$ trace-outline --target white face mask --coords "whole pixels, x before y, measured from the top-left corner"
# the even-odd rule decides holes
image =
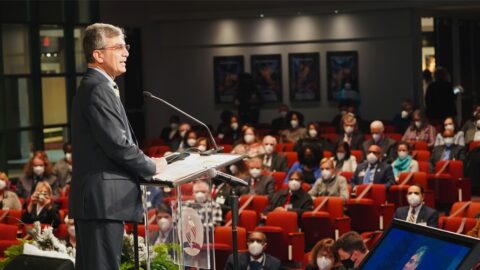
[[[237,130],[238,128],[238,123],[236,122],[232,123],[231,124],[230,126],[233,130]]]
[[[190,138],[192,139],[187,139],[187,143],[189,147],[193,147],[195,145],[196,141],[196,139]]]
[[[454,125],[452,124],[448,124],[444,126],[445,130],[449,130],[454,131]]]
[[[350,134],[352,134],[354,130],[355,129],[351,126],[345,126],[344,129],[345,133]]]
[[[378,142],[380,140],[381,136],[380,134],[376,133],[371,135],[373,136],[372,137],[375,142]]]
[[[245,134],[244,137],[245,142],[248,144],[253,143],[255,139],[255,136],[251,134]]]
[[[34,166],[33,169],[34,174],[38,176],[39,176],[43,174],[45,170],[45,167],[43,166]]]
[[[317,136],[318,134],[318,133],[315,129],[311,129],[307,132],[309,132],[309,136],[313,138]]]
[[[69,226],[67,230],[69,235],[73,237],[75,237],[75,227],[73,226]]]
[[[274,147],[273,145],[267,144],[269,145],[265,145],[263,146],[266,154],[269,155],[273,153]]]
[[[408,152],[406,151],[400,150],[402,151],[398,151],[397,153],[399,158],[400,159],[402,160],[406,158],[408,154]]]
[[[200,145],[196,148],[200,151],[203,152],[207,150],[206,146],[204,145]]]
[[[170,228],[171,224],[170,220],[164,217],[163,217],[159,219],[158,224],[161,231],[164,232],[168,231]]]
[[[415,121],[414,124],[416,128],[420,128],[422,124],[421,121]]]
[[[408,116],[409,115],[407,111],[403,110],[402,112],[401,110],[401,118],[406,119]]]
[[[249,252],[252,256],[256,256],[260,255],[263,251],[264,247],[262,244],[255,241],[253,242],[248,244],[248,248]]]
[[[338,152],[336,155],[338,160],[343,160],[345,157],[345,153],[341,152]]]
[[[70,153],[65,153],[65,159],[69,162],[73,161],[72,160],[72,154]]]
[[[301,185],[300,181],[295,180],[291,180],[288,182],[288,186],[291,191],[296,191],[300,189]]]
[[[444,138],[445,145],[449,147],[450,146],[452,145],[454,141],[453,137],[448,137]]]
[[[261,174],[261,170],[258,168],[251,168],[249,171],[251,176],[254,178],[258,178]]]
[[[316,260],[318,268],[321,270],[330,269],[332,265],[332,263],[331,259],[324,256],[320,257],[317,257],[317,260]]]
[[[182,130],[184,131],[180,131],[179,133],[182,138],[184,138],[187,132],[186,130]]]
[[[238,168],[237,166],[233,164],[234,165],[230,165],[229,168],[230,172],[233,174],[237,174],[238,172]]]
[[[7,185],[5,181],[4,180],[0,180],[0,190],[3,190]]]
[[[206,200],[206,194],[203,192],[196,192],[194,198],[195,196],[195,201],[198,203],[204,203]]]
[[[410,206],[415,207],[416,207],[421,203],[421,199],[419,195],[413,194],[409,194],[411,195],[407,195],[407,200]]]
[[[378,160],[377,156],[373,153],[369,153],[367,156],[367,161],[371,164],[375,164]]]
[[[330,180],[332,176],[332,172],[330,170],[326,169],[325,169],[321,171],[321,176],[323,180]]]
[[[297,120],[291,120],[290,123],[292,127],[293,128],[294,128],[298,127],[298,123],[299,124]]]

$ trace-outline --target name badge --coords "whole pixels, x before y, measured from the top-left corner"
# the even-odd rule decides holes
[[[225,199],[222,195],[221,197],[217,197],[216,200],[216,202],[223,205],[225,203]]]
[[[286,211],[287,210],[291,210],[293,208],[292,204],[288,204],[286,205],[285,206]]]

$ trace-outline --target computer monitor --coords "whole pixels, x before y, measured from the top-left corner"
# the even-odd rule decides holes
[[[440,270],[447,269],[471,269],[480,259],[480,240],[478,239],[430,227],[410,223],[400,220],[394,219],[391,225],[383,234],[375,248],[370,251],[368,255],[362,263],[359,269],[365,269],[372,270],[376,269],[407,270],[415,270],[432,269]]]

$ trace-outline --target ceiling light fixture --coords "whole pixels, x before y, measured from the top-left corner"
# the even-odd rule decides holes
[[[334,14],[338,14],[339,12],[339,10],[334,10]]]
[[[264,14],[262,12],[259,16],[260,18],[264,18]]]

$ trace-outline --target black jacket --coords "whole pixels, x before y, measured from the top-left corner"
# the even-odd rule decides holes
[[[265,261],[263,265],[263,269],[266,270],[275,270],[282,269],[280,260],[270,255],[266,254],[265,255]],[[250,254],[247,252],[243,252],[245,253],[240,253],[238,256],[239,269],[248,269],[249,261],[250,263]],[[224,269],[227,270],[233,270],[233,257],[231,254],[228,258]]]
[[[420,211],[417,217],[416,224],[422,223],[426,223],[427,225],[428,226],[437,228],[438,226],[438,222],[439,214],[436,210],[429,207],[424,204],[420,209]],[[405,220],[406,222],[409,209],[410,206],[406,206],[398,208],[397,209],[395,213],[394,218],[404,220]]]

